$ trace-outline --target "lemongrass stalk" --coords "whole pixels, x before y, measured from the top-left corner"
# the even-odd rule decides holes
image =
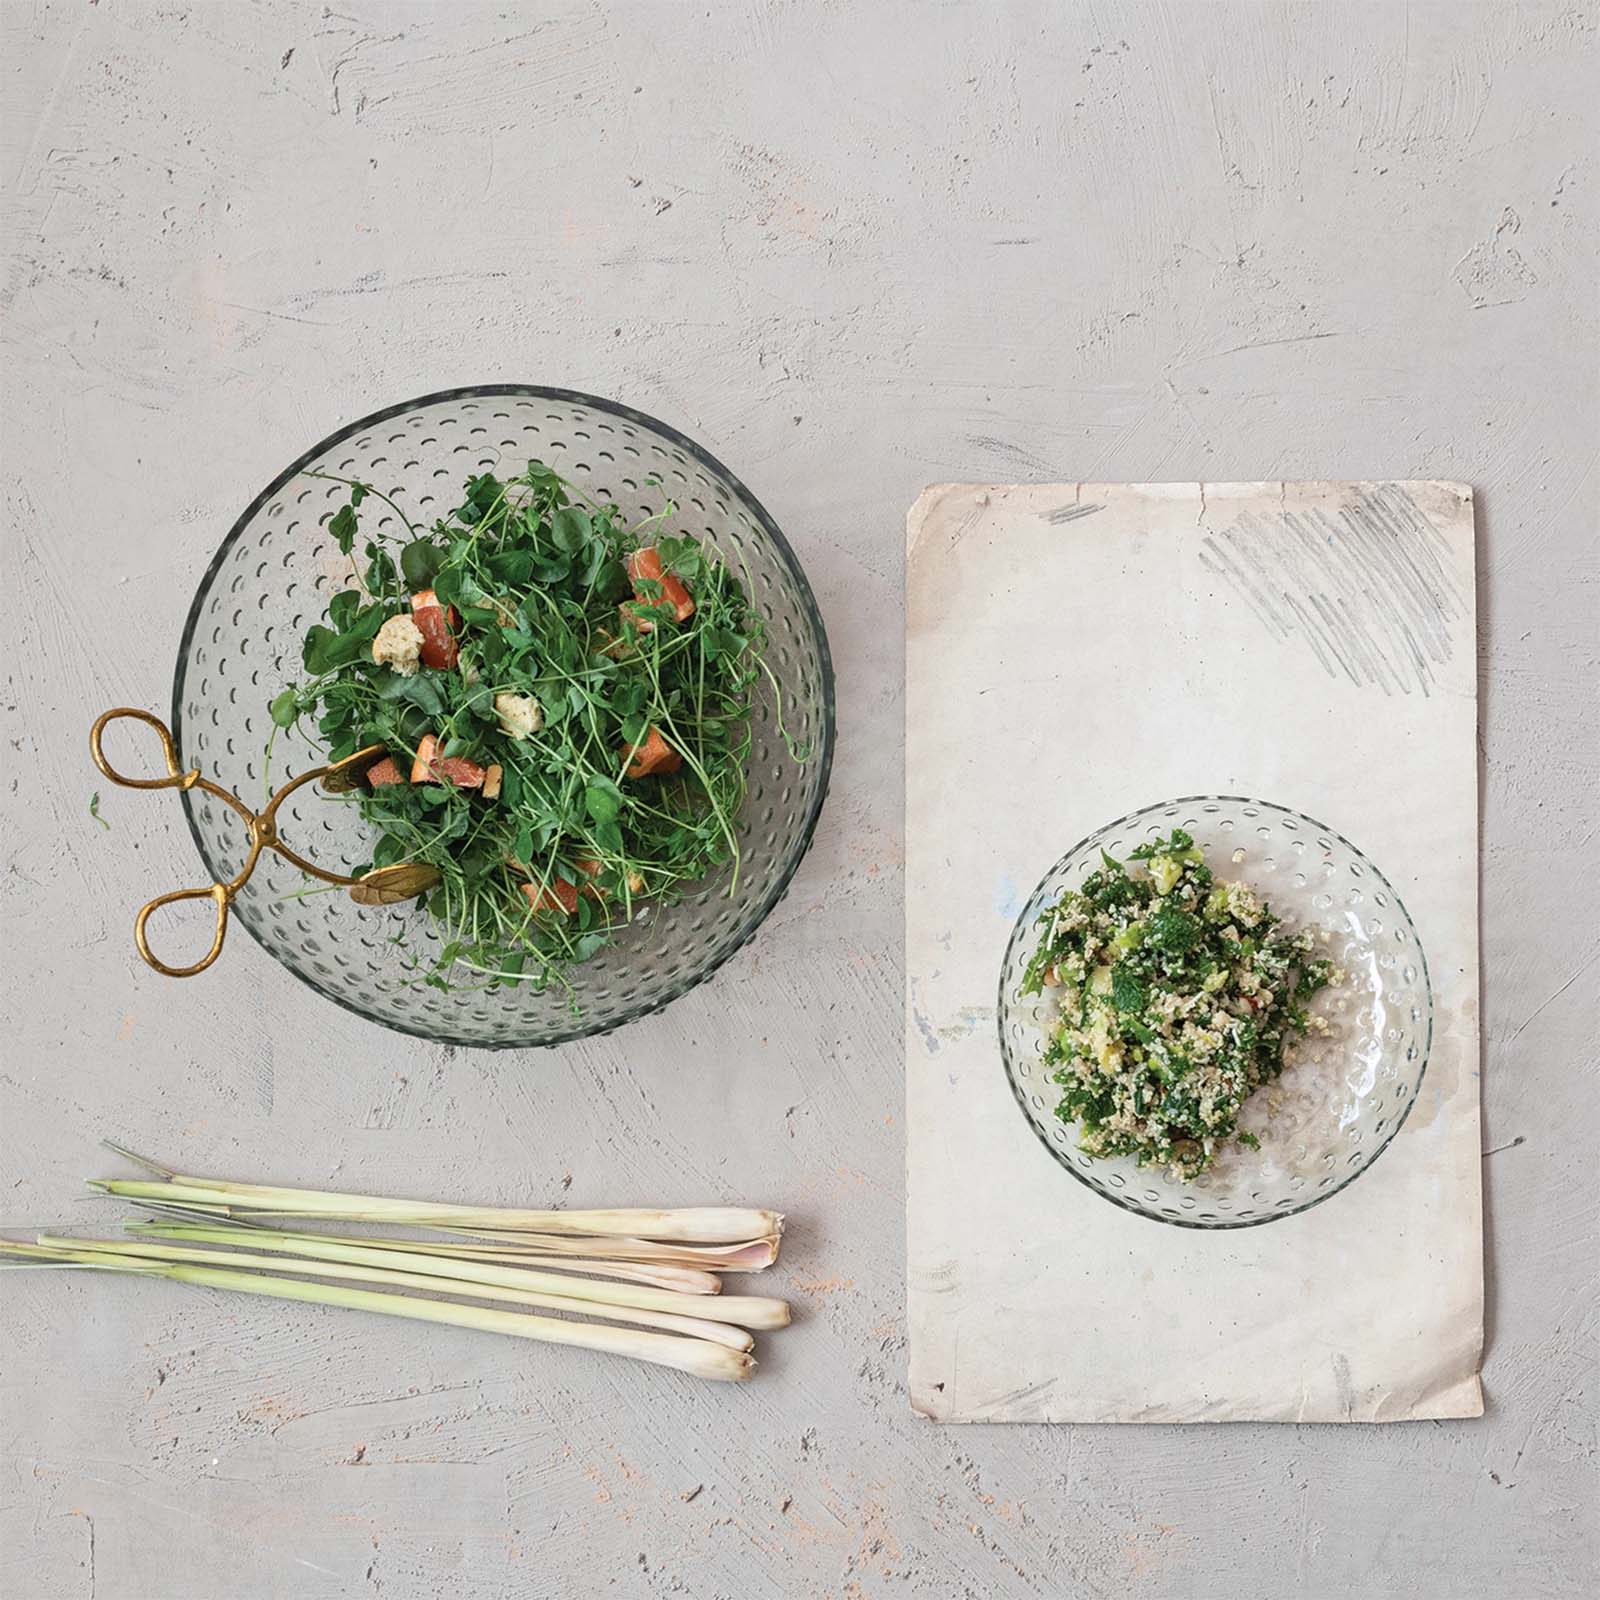
[[[520,1230],[457,1226],[394,1215],[364,1217],[341,1211],[311,1209],[261,1210],[196,1199],[180,1200],[135,1197],[133,1183],[115,1180],[92,1182],[94,1188],[132,1198],[134,1204],[151,1214],[202,1221],[217,1220],[250,1227],[266,1221],[355,1222],[409,1227],[459,1238],[501,1242],[546,1254],[563,1254],[610,1260],[650,1262],[724,1272],[754,1272],[774,1264],[778,1256],[782,1231],[736,1243],[700,1245],[613,1236],[555,1235]],[[149,1185],[170,1192],[172,1185]]]
[[[722,1291],[720,1279],[704,1269],[662,1264],[617,1261],[587,1256],[549,1255],[499,1249],[434,1244],[421,1252],[450,1258],[490,1261],[505,1265],[518,1265],[598,1276],[696,1295],[716,1294]],[[339,1242],[401,1250],[416,1249],[415,1241],[371,1237],[367,1238],[341,1238]],[[326,1235],[299,1234],[296,1237],[322,1238]]]
[[[751,1355],[700,1339],[456,1303],[224,1269],[195,1266],[82,1251],[68,1257],[89,1266],[140,1264],[130,1270],[184,1283],[306,1303],[333,1306],[617,1354],[670,1367],[708,1379],[738,1381],[749,1377],[756,1365]],[[11,1253],[14,1248],[0,1243],[0,1253]]]
[[[713,1271],[759,1271],[776,1262],[780,1239],[776,1233],[759,1239],[719,1245],[688,1245],[618,1237],[603,1239],[556,1236],[515,1231],[442,1227],[435,1230],[460,1237],[500,1241],[551,1254],[594,1255],[623,1260],[652,1261],[704,1268]]]
[[[127,1197],[196,1201],[236,1201],[254,1210],[302,1212],[366,1221],[422,1225],[436,1222],[464,1226],[512,1227],[561,1235],[621,1236],[701,1244],[740,1242],[780,1232],[782,1217],[771,1211],[729,1207],[560,1211],[436,1204],[339,1192],[251,1185],[176,1173],[170,1181],[94,1180],[92,1186]]]
[[[372,1266],[390,1266],[454,1281],[475,1282],[556,1294],[571,1298],[695,1316],[754,1329],[782,1327],[790,1320],[786,1301],[752,1296],[700,1296],[542,1271],[376,1247],[340,1244],[309,1235],[291,1236],[264,1229],[242,1235],[236,1230],[177,1224],[142,1224],[141,1235],[224,1245]]]
[[[37,1246],[58,1251],[91,1251],[109,1255],[285,1273],[454,1294],[467,1298],[492,1300],[671,1331],[745,1351],[753,1350],[754,1340],[748,1331],[706,1319],[481,1284],[454,1284],[430,1275],[373,1267],[290,1258],[269,1260],[247,1252],[191,1247],[148,1240],[101,1240],[39,1234]]]
[[[585,1258],[549,1257],[509,1251],[492,1246],[472,1247],[369,1236],[338,1236],[298,1230],[270,1230],[228,1219],[220,1225],[233,1231],[233,1241],[248,1247],[252,1233],[270,1232],[282,1238],[339,1243],[367,1248],[396,1249],[455,1258],[466,1258],[588,1274],[696,1295],[721,1293],[721,1281],[713,1274],[702,1269]],[[127,1231],[136,1234],[150,1233],[167,1224],[127,1224]]]

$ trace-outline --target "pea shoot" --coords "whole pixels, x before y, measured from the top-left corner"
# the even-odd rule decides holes
[[[350,491],[326,526],[353,573],[303,639],[304,680],[282,688],[269,705],[275,732],[300,725],[333,762],[378,743],[388,752],[357,790],[329,801],[355,804],[376,833],[371,858],[357,873],[402,863],[433,865],[442,877],[425,902],[441,945],[431,964],[418,959],[419,980],[443,989],[522,982],[571,988],[567,969],[592,957],[649,902],[665,903],[721,867],[736,887],[741,853],[735,822],[746,793],[754,694],[766,669],[766,628],[740,577],[712,547],[671,529],[672,503],[630,528],[616,506],[595,503],[545,465],[532,460],[517,477],[470,476],[460,506],[424,530],[376,486],[313,471]],[[370,525],[374,498],[405,526],[403,537]]]

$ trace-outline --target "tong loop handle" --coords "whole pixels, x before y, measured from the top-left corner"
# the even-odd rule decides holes
[[[137,708],[119,707],[106,712],[95,721],[90,734],[90,748],[95,764],[105,777],[121,786],[144,790],[201,788],[223,800],[244,818],[252,836],[251,866],[261,849],[256,818],[236,797],[201,778],[199,769],[183,771],[172,732],[159,717]],[[151,968],[168,977],[188,977],[205,970],[216,960],[223,947],[232,893],[236,885],[216,883],[209,886],[172,891],[154,898],[139,911],[135,923],[135,943],[140,955]],[[195,964],[177,967],[162,961],[150,947],[146,928],[153,913],[170,903],[209,898],[215,905],[215,931],[210,950]],[[114,767],[103,750],[103,735],[110,723],[128,718],[153,728],[160,740],[166,776],[138,778],[125,775]]]
[[[176,746],[171,731],[161,719],[146,711],[127,707],[108,710],[94,723],[90,736],[91,753],[97,767],[108,779],[121,786],[140,789],[158,789],[174,787],[186,790],[194,786],[200,777],[199,768],[186,772],[180,766]],[[110,762],[103,751],[103,731],[114,721],[123,718],[133,719],[148,725],[155,730],[161,742],[167,775],[159,778],[133,778],[120,773]]]
[[[135,942],[142,959],[157,972],[170,977],[186,977],[198,974],[214,963],[222,950],[227,929],[230,897],[228,886],[221,884],[173,891],[157,897],[144,906],[138,914],[135,925]],[[175,967],[164,962],[154,954],[148,942],[147,925],[152,914],[165,905],[190,899],[211,899],[215,905],[215,931],[210,949],[197,963],[183,967]]]

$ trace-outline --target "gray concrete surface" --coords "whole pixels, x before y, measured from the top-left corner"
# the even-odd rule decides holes
[[[16,1600],[371,1596],[1568,1596],[1591,1591],[1595,1518],[1596,537],[1596,10],[1594,6],[721,4],[4,3],[7,1014],[0,1078],[6,1223],[93,1219],[76,1196],[103,1133],[207,1169],[464,1196],[761,1200],[794,1218],[780,1279],[801,1317],[735,1393],[621,1365],[174,1288],[37,1273],[6,1279],[0,1303],[0,1591]],[[1481,510],[1485,1108],[1490,1241],[1489,1415],[1479,1423],[1385,1427],[936,1428],[911,1417],[903,1388],[899,826],[902,512],[924,482],[955,478],[1316,478],[1466,478]],[[242,939],[212,976],[183,985],[154,978],[129,948],[132,907],[197,870],[174,801],[112,791],[92,821],[85,726],[111,703],[165,705],[180,621],[205,560],[240,507],[288,458],[347,418],[419,391],[494,377],[559,383],[624,398],[698,435],[755,487],[803,552],[831,628],[842,688],[837,782],[815,851],[767,932],[709,986],[623,1034],[549,1055],[473,1056],[390,1037],[317,1000]]]

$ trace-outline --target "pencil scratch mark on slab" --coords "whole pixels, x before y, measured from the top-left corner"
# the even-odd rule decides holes
[[[971,446],[992,453],[1032,471],[1047,475],[1053,475],[1057,469],[1026,448],[1002,439],[985,435],[971,435],[967,440]]]
[[[1451,659],[1454,647],[1452,625],[1467,616],[1465,597],[1448,571],[1446,541],[1402,486],[1377,485],[1334,513],[1315,506],[1301,511],[1243,514],[1231,527],[1207,534],[1199,557],[1207,570],[1227,580],[1269,631],[1282,641],[1300,637],[1329,675],[1379,689],[1384,695],[1419,693],[1427,698],[1436,686],[1436,668]]]
[[[1065,504],[1044,514],[1044,520],[1053,525],[1062,525],[1094,514],[1104,509],[1102,503]]]

